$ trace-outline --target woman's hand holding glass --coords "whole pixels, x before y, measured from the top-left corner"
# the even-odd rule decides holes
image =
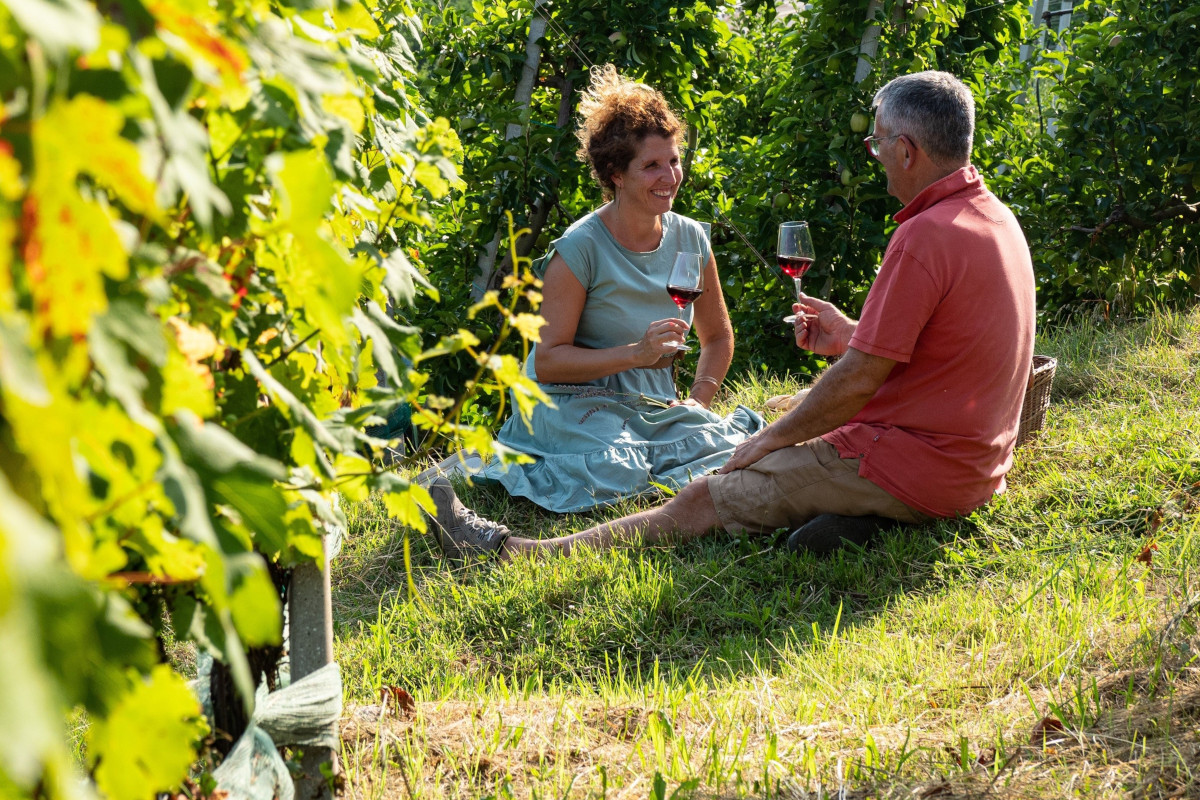
[[[638,366],[645,368],[650,367],[656,368],[669,366],[673,362],[673,358],[679,351],[679,345],[686,336],[690,327],[686,320],[675,318],[668,318],[651,323],[642,337],[636,344],[637,360]]]

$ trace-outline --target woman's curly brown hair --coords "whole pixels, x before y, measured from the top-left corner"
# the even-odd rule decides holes
[[[628,167],[642,141],[648,136],[655,135],[671,139],[682,144],[687,128],[670,107],[663,95],[651,87],[621,77],[612,64],[592,68],[590,86],[583,94],[579,109],[582,119],[575,133],[581,144],[576,155],[590,166],[592,175],[600,185],[606,198],[611,197],[615,188],[612,176]]]

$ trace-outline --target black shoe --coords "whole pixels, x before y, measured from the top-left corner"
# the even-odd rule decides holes
[[[793,553],[808,552],[818,555],[828,555],[848,543],[861,546],[867,544],[880,530],[903,524],[895,520],[875,515],[861,516],[843,516],[832,514],[822,514],[790,532],[787,539],[787,549]]]

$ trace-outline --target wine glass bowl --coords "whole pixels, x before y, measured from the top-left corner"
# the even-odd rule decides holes
[[[777,242],[777,264],[782,272],[793,279],[797,300],[801,293],[802,277],[810,268],[815,259],[815,254],[808,223],[803,221],[783,222],[779,228]],[[785,322],[794,323],[796,315],[790,315],[784,318]]]
[[[668,278],[666,288],[669,295],[679,310],[679,318],[682,319],[684,310],[703,293],[703,273],[700,254],[678,252]],[[692,349],[681,340],[676,346],[679,351],[687,351]]]

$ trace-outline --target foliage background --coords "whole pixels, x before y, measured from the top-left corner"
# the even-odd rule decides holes
[[[513,89],[523,58],[529,3],[472,4],[434,0],[417,7],[429,25],[421,88],[438,113],[455,114],[464,146],[465,192],[454,195],[442,231],[442,247],[425,254],[433,282],[465,303],[479,252],[494,230],[500,209],[513,209],[520,222],[534,221],[534,257],[573,220],[599,205],[601,197],[574,156],[571,114],[591,64],[609,63],[663,91],[693,128],[688,174],[675,209],[715,224],[714,239],[739,343],[733,370],[813,371],[822,362],[797,354],[776,318],[789,301],[790,284],[750,249],[771,258],[776,225],[788,219],[808,219],[820,252],[806,287],[856,312],[879,265],[897,203],[885,193],[881,170],[867,155],[851,122],[855,112],[868,112],[874,92],[896,74],[931,68],[950,70],[970,85],[978,101],[975,162],[987,182],[1019,214],[1035,256],[1041,312],[1048,319],[1084,314],[1104,319],[1139,314],[1154,305],[1192,303],[1200,286],[1196,248],[1195,68],[1189,60],[1200,38],[1195,9],[1184,3],[1083,3],[1075,8],[1068,31],[1059,37],[1018,2],[883,2],[874,13],[869,2],[816,2],[783,16],[772,3],[653,2],[623,9],[585,0],[552,3],[543,9],[549,20],[537,89],[528,110],[515,105]],[[878,54],[864,80],[855,82],[859,44],[871,24],[879,24]],[[421,309],[429,331],[453,323],[451,311]],[[524,136],[505,142],[503,128],[511,121],[523,123]],[[545,197],[553,206],[541,230],[534,208]],[[457,374],[446,370],[439,379],[453,384]]]
[[[1036,257],[1042,314],[1104,319],[1195,300],[1200,182],[1195,54],[1200,48],[1200,8],[1185,2],[1080,4],[1061,38],[1031,22],[1021,2],[815,2],[784,16],[771,3],[563,0],[538,7],[549,21],[537,86],[528,108],[514,102],[533,3],[387,0],[383,2],[132,0],[97,6],[82,0],[7,0],[0,10],[0,673],[0,795],[77,796],[61,719],[80,708],[92,719],[84,765],[101,794],[133,798],[178,785],[212,741],[188,688],[164,664],[171,641],[192,641],[229,665],[246,697],[253,680],[244,648],[279,643],[280,569],[320,558],[319,531],[342,520],[333,500],[380,493],[392,518],[419,530],[425,494],[408,483],[403,465],[383,466],[377,426],[406,403],[418,425],[487,452],[510,385],[526,405],[537,396],[517,370],[540,298],[522,262],[600,200],[574,153],[573,111],[589,65],[608,62],[664,91],[693,128],[678,210],[715,223],[714,240],[739,341],[734,372],[813,372],[821,362],[797,354],[777,320],[791,289],[754,251],[770,257],[778,222],[808,218],[822,256],[807,285],[856,313],[877,267],[895,208],[852,123],[887,79],[918,68],[950,69],[971,85],[979,105],[975,160],[986,180],[1019,214]],[[472,287],[479,252],[502,224],[504,209],[532,230],[514,241],[517,277],[479,299]],[[868,26],[879,25],[878,53],[865,79],[856,82],[857,49]]]

